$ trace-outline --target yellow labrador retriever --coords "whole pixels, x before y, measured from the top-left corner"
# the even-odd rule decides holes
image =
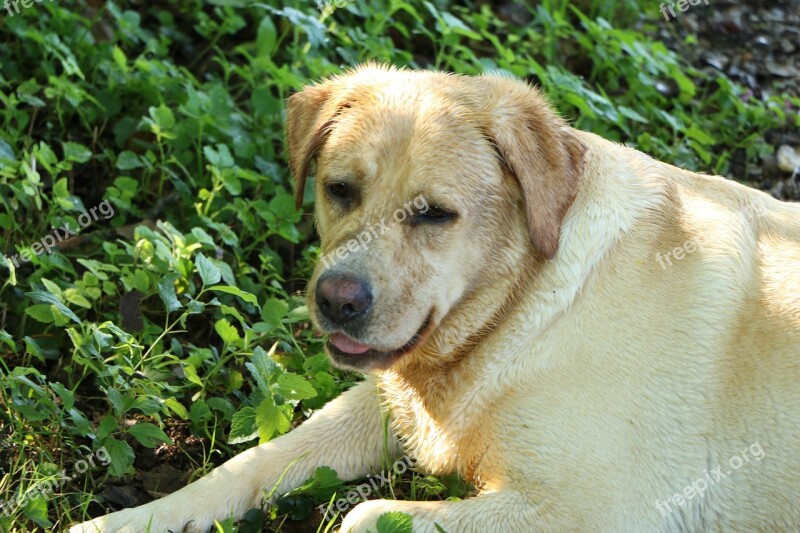
[[[411,514],[415,531],[461,533],[561,531],[800,531],[800,208],[722,178],[688,172],[568,126],[528,84],[498,76],[469,77],[368,65],[309,87],[288,100],[287,124],[290,161],[300,196],[311,164],[316,161],[316,213],[324,256],[309,285],[309,305],[316,326],[328,336],[327,350],[337,365],[363,371],[367,377],[289,434],[242,453],[197,482],[158,501],[76,526],[73,531],[205,531],[218,519],[237,517],[261,502],[265,489],[289,490],[308,478],[317,466],[330,466],[345,480],[377,472],[385,453],[384,411],[391,417],[390,453],[410,456],[424,473],[457,472],[477,485],[481,495],[461,501],[425,502],[376,500],[358,504],[346,517],[341,531],[375,531],[377,517],[390,510]]]

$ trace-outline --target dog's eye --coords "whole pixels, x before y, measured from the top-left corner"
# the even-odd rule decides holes
[[[444,223],[453,220],[457,217],[457,213],[448,210],[438,205],[431,205],[427,210],[418,212],[415,217],[415,222],[420,223]]]
[[[326,190],[329,196],[334,199],[341,200],[347,200],[351,199],[352,195],[352,191],[349,185],[343,182],[332,182],[326,185]]]

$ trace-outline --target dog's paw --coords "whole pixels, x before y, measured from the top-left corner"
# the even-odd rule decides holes
[[[379,517],[385,513],[398,510],[398,502],[390,500],[372,500],[361,503],[346,515],[339,532],[342,533],[364,533],[377,531],[377,522]]]
[[[68,529],[69,533],[95,533],[104,531],[106,520],[107,517],[101,517],[96,519],[78,524],[73,526]]]
[[[214,522],[213,518],[199,513],[190,518],[181,518],[177,512],[163,512],[158,509],[147,506],[137,508],[127,509],[70,527],[69,533],[157,533],[180,532],[205,533],[212,527]]]
[[[131,510],[124,510],[112,514],[96,518],[92,520],[73,526],[69,529],[69,533],[133,533],[137,531],[144,531],[144,527],[137,523],[136,519]]]
[[[255,483],[248,483],[241,477],[228,476],[220,480],[220,475],[210,475],[174,493],[142,506],[124,510],[77,525],[70,529],[70,533],[163,533],[174,532],[207,533],[214,525],[215,521],[223,521],[230,517],[237,518],[243,517],[246,511],[260,504],[261,500],[261,490],[243,490],[247,488],[258,487]]]

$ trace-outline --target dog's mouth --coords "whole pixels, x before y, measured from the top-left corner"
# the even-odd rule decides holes
[[[335,332],[330,334],[326,344],[329,353],[334,362],[340,366],[361,370],[372,369],[386,369],[403,356],[411,352],[423,343],[433,330],[432,323],[433,311],[431,311],[421,326],[406,344],[396,349],[388,351],[382,351],[374,349],[368,345],[360,343],[341,332]]]

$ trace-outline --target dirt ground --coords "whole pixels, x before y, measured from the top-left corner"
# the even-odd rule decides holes
[[[800,95],[800,0],[775,0],[759,1],[709,0],[709,6],[702,3],[668,22],[658,25],[657,37],[700,69],[723,73],[749,90],[748,98],[765,99],[772,95],[786,93],[793,96]],[[766,141],[775,147],[776,154],[765,159],[760,166],[752,165],[746,168],[742,158],[733,157],[729,177],[752,184],[782,199],[800,200],[800,177],[787,170],[790,164],[800,165],[800,128],[788,127],[782,130],[769,132]],[[800,110],[787,102],[787,112],[797,115]],[[687,44],[687,37],[696,36],[696,43]]]

